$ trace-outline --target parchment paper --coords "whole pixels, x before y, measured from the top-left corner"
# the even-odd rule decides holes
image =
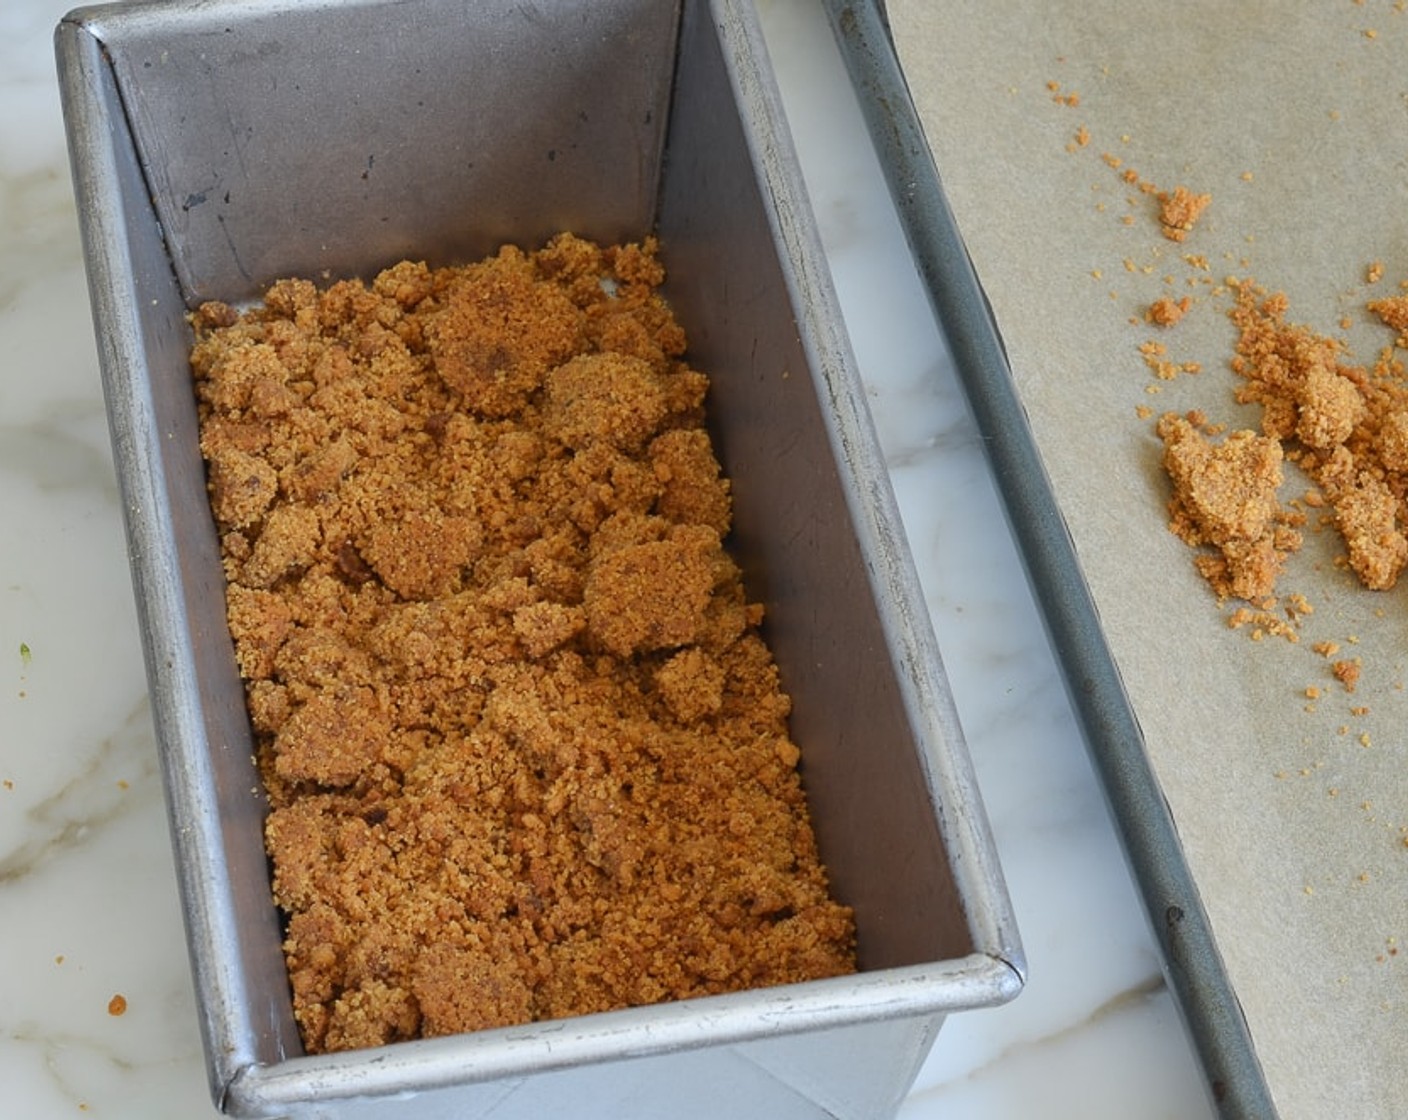
[[[1152,425],[1162,411],[1198,408],[1232,427],[1255,427],[1259,412],[1235,405],[1228,277],[1250,278],[1289,297],[1289,319],[1347,339],[1357,362],[1371,362],[1394,338],[1362,308],[1408,279],[1408,16],[1385,0],[1239,3],[1130,0],[887,0],[894,38],[952,208],[998,319],[1033,431],[1074,542],[1278,1109],[1286,1120],[1408,1117],[1408,576],[1392,592],[1365,592],[1335,561],[1343,546],[1330,532],[1307,532],[1306,548],[1290,561],[1278,590],[1304,594],[1315,608],[1292,641],[1233,628],[1166,523],[1167,486]],[[1214,199],[1182,245],[1160,236],[1157,198],[1122,178],[1131,169],[1136,180],[1170,192],[1180,184]],[[1350,694],[1333,677],[1315,642],[1339,643],[1337,658],[1362,658],[1362,680]],[[1139,349],[1150,340],[1166,346],[1162,361],[1200,364],[1201,372],[1159,380]],[[1160,295],[1193,300],[1182,322],[1160,329],[1142,317]],[[1302,495],[1307,483],[1289,468],[1283,498]],[[1383,279],[1369,283],[1370,263],[1382,262]]]

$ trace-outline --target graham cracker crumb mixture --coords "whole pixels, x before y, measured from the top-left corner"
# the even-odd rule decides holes
[[[193,358],[212,506],[221,533],[230,620],[271,809],[266,832],[297,1018],[309,1052],[333,1051],[846,973],[854,968],[852,913],[829,897],[787,729],[789,702],[725,547],[732,501],[702,423],[707,380],[682,360],[686,339],[656,290],[664,277],[652,243],[605,249],[565,234],[531,255],[512,247],[468,268],[438,269],[403,261],[366,283],[282,280],[247,314],[209,303],[196,312]]]

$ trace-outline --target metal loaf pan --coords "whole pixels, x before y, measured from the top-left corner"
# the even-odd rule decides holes
[[[243,1117],[885,1116],[897,1109],[947,1012],[1004,1002],[1021,988],[1024,966],[1000,874],[751,8],[740,0],[551,0],[534,4],[449,0],[208,0],[92,7],[68,15],[55,36],[96,327],[211,1088],[220,1111]],[[364,276],[407,255],[439,264],[479,258],[507,240],[531,247],[564,228],[606,243],[657,232],[671,277],[667,293],[692,339],[691,362],[712,377],[711,422],[736,498],[735,554],[770,617],[768,635],[795,703],[794,726],[818,839],[838,896],[856,908],[861,971],[849,977],[324,1056],[304,1056],[294,1027],[261,833],[264,809],[224,609],[221,567],[204,485],[188,363],[188,310],[203,300],[250,301],[279,276]]]

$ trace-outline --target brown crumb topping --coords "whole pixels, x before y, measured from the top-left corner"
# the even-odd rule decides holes
[[[267,837],[297,1018],[309,1052],[331,1051],[840,974],[854,969],[852,913],[829,897],[786,724],[790,705],[723,539],[729,531],[731,494],[702,426],[706,378],[683,361],[684,335],[656,290],[664,276],[652,243],[606,249],[565,234],[531,255],[509,246],[485,262],[447,270],[404,261],[366,283],[281,281],[247,314],[209,303],[192,316],[198,338],[192,354],[212,507],[222,540],[230,622],[269,799]]]

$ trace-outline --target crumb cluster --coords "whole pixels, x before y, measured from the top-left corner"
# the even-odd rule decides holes
[[[1215,445],[1186,418],[1167,413],[1156,428],[1164,444],[1164,464],[1173,485],[1170,528],[1191,545],[1212,547],[1197,557],[1198,566],[1220,598],[1231,597],[1264,603],[1274,598],[1276,579],[1288,554],[1299,548],[1304,515],[1280,505],[1281,462],[1295,463],[1316,486],[1306,504],[1327,510],[1346,547],[1345,562],[1367,589],[1384,590],[1393,587],[1408,561],[1408,388],[1388,354],[1373,368],[1348,362],[1342,342],[1287,320],[1284,294],[1269,295],[1252,283],[1241,283],[1229,315],[1239,331],[1232,367],[1242,378],[1236,399],[1261,406],[1261,433],[1237,430]],[[1408,326],[1408,300],[1395,296],[1367,305],[1388,328],[1401,332]]]
[[[664,276],[652,243],[606,249],[565,234],[532,254],[510,247],[470,267],[438,269],[403,261],[367,283],[280,281],[246,314],[212,302],[196,312],[193,360],[211,498],[228,578],[228,614],[271,809],[266,832],[297,1019],[308,1051],[333,1051],[844,973],[854,969],[852,913],[828,895],[786,723],[790,704],[723,540],[730,526],[731,495],[702,424],[707,379],[684,362],[685,337],[656,290]]]
[[[1408,389],[1388,355],[1375,368],[1348,362],[1340,341],[1287,321],[1284,294],[1267,295],[1254,285],[1243,284],[1231,315],[1240,332],[1233,369],[1244,378],[1237,399],[1261,405],[1263,433],[1285,446],[1287,456],[1315,482],[1346,546],[1348,564],[1366,588],[1383,591],[1393,587],[1408,560],[1408,540],[1404,534],[1408,492]],[[1372,301],[1368,307],[1390,328],[1401,331],[1408,321],[1400,318],[1405,300]]]
[[[1170,529],[1192,547],[1210,546],[1195,557],[1198,568],[1220,598],[1233,597],[1255,603],[1268,601],[1274,594],[1276,581],[1287,555],[1302,545],[1295,517],[1282,507],[1277,494],[1282,482],[1283,451],[1278,441],[1249,431],[1233,432],[1216,445],[1185,417],[1170,413],[1160,418],[1156,429],[1164,444],[1164,465],[1173,484]]]
[[[1162,233],[1165,238],[1178,242],[1183,242],[1212,200],[1212,195],[1205,193],[1194,193],[1181,184],[1171,192],[1163,192],[1158,195],[1160,206],[1159,219]]]
[[[1163,296],[1153,302],[1148,309],[1147,316],[1148,321],[1158,326],[1167,327],[1177,324],[1190,309],[1192,304],[1191,297],[1185,296],[1178,300],[1168,296]]]

